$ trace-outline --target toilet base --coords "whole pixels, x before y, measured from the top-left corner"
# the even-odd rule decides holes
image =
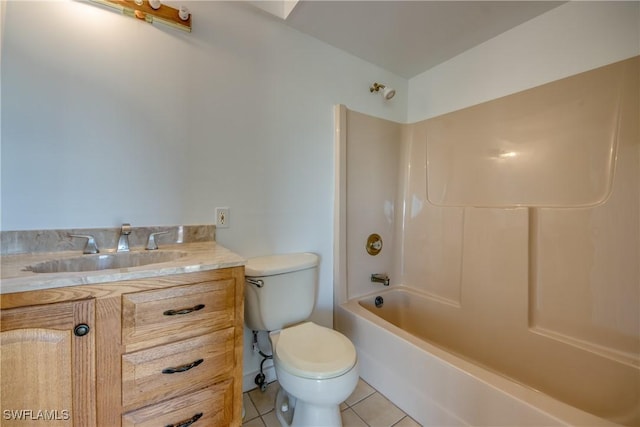
[[[313,427],[342,426],[341,414],[339,405],[325,405],[309,404],[291,396],[281,387],[276,396],[276,416],[282,427]]]
[[[287,427],[291,426],[294,411],[295,407],[296,399],[288,395],[281,386],[277,393],[275,403],[275,407],[276,417],[280,423],[281,427]]]

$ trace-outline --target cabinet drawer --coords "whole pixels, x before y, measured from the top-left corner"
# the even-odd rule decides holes
[[[122,355],[122,399],[123,407],[126,411],[174,397],[206,387],[230,377],[234,366],[234,328],[229,328],[187,340]]]
[[[235,280],[229,279],[127,294],[122,296],[122,326],[123,342],[127,352],[200,335],[231,326],[234,322]]]
[[[191,425],[195,427],[223,426],[230,425],[232,419],[233,381],[229,380],[216,384],[211,387],[183,396],[127,413],[122,416],[122,427],[143,427],[176,426],[184,425],[191,420],[196,420]]]

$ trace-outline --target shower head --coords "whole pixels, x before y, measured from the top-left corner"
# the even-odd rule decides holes
[[[380,84],[376,82],[370,87],[370,93],[376,92],[381,93],[386,100],[389,100],[394,97],[396,92],[394,88],[387,87],[383,84]],[[380,92],[381,88],[383,90]]]

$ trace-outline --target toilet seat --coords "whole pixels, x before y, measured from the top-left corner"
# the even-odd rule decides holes
[[[347,337],[336,331],[310,322],[306,322],[302,324],[280,330],[274,346],[274,352],[282,368],[294,375],[300,377],[314,379],[327,379],[339,376],[350,370],[356,364],[356,353],[354,345]]]

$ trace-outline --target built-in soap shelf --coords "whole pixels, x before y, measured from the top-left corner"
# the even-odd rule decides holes
[[[187,9],[183,7],[179,9],[163,4],[158,0],[91,0],[91,2],[104,6],[117,11],[125,15],[133,17],[151,23],[158,22],[184,31],[191,32],[191,15]]]

